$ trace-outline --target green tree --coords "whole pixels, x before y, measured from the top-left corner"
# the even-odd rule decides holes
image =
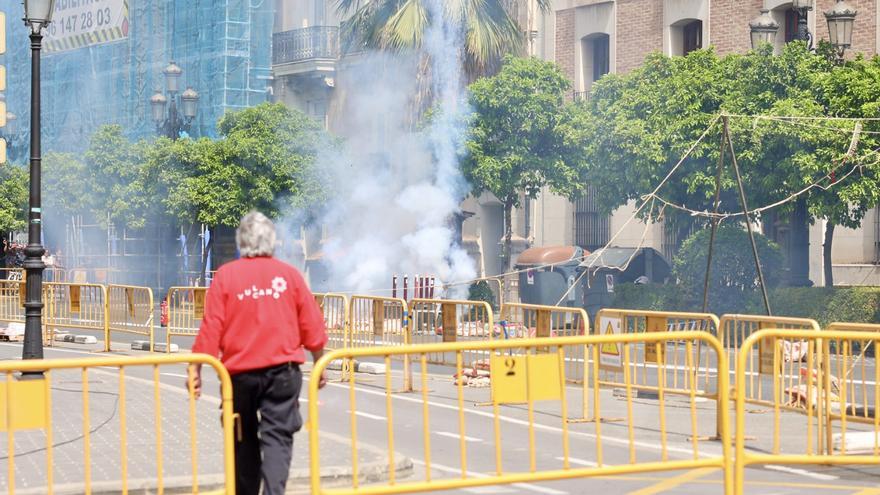
[[[24,168],[10,164],[0,166],[0,237],[5,237],[5,233],[21,230],[26,227],[26,212],[28,200],[28,176]]]
[[[748,300],[760,287],[749,238],[745,229],[737,224],[723,224],[717,229],[713,254],[709,289],[714,311],[727,312],[727,307],[741,307],[743,301]],[[705,278],[710,230],[704,228],[688,238],[683,244],[673,263],[673,273],[691,300],[699,301],[702,295]],[[779,285],[782,279],[783,256],[778,245],[770,241],[764,235],[756,234],[755,238],[764,277],[768,290]]]
[[[62,221],[76,214],[90,213],[95,210],[97,203],[96,195],[93,187],[95,178],[87,165],[73,154],[50,152],[43,156],[42,165],[42,181],[43,191],[42,200],[45,216]]]
[[[318,147],[328,138],[317,123],[300,112],[281,105],[268,103],[223,116],[217,125],[221,135],[217,141],[206,138],[172,140],[160,139],[146,152],[146,165],[136,181],[136,187],[148,192],[145,196],[156,198],[164,213],[174,218],[182,225],[204,224],[213,229],[219,226],[236,227],[244,214],[255,208],[274,217],[280,210],[292,204],[301,206],[321,201],[323,192],[313,166]]]
[[[518,23],[519,0],[463,0],[449,1],[441,0],[448,20],[451,24],[464,26],[463,64],[472,78],[498,63],[504,55],[521,51],[526,29]],[[362,2],[358,0],[336,0],[339,11],[351,15],[344,27],[344,31],[351,44],[385,50],[401,51],[420,48],[428,28],[441,20],[434,18],[427,0],[385,0]],[[538,0],[539,7],[547,11],[550,7],[550,0]]]
[[[554,193],[573,198],[583,194],[584,186],[579,179],[583,166],[581,147],[584,137],[582,133],[584,113],[575,105],[565,103],[565,96],[569,89],[569,83],[556,65],[533,58],[518,58],[508,57],[499,73],[495,76],[479,79],[470,86],[470,104],[473,110],[470,123],[470,135],[466,143],[467,154],[462,163],[462,171],[472,186],[475,194],[485,191],[491,192],[503,203],[505,217],[504,254],[505,263],[509,265],[512,233],[511,218],[512,210],[520,205],[521,195],[533,198],[547,185]]]
[[[797,199],[815,218],[828,218],[830,223],[858,225],[866,210],[877,203],[877,176],[873,170],[876,159],[874,136],[866,133],[852,156],[846,157],[855,124],[847,121],[804,120],[740,117],[746,115],[813,117],[835,116],[866,117],[876,113],[872,103],[877,100],[876,61],[855,60],[839,67],[826,56],[822,47],[817,55],[809,52],[803,43],[788,43],[781,55],[774,55],[769,45],[744,55],[717,56],[712,50],[698,50],[684,57],[649,56],[642,67],[624,75],[608,75],[598,82],[584,107],[588,112],[585,154],[589,164],[586,180],[604,185],[598,190],[598,203],[608,211],[651,192],[722,111],[733,115],[728,122],[746,187],[747,198],[752,208],[787,200],[794,193],[837,173],[838,177],[852,167],[841,167],[842,162],[864,164],[862,173],[849,175],[845,182],[827,190],[812,188]],[[686,205],[690,210],[712,210],[721,126],[717,124],[657,194],[675,205]],[[728,168],[722,179],[721,212],[738,212],[741,207],[733,175]],[[693,221],[689,214],[666,208],[666,221],[689,228]],[[776,210],[783,214],[791,212],[799,203],[789,200]],[[865,122],[865,129],[873,129],[877,124]]]

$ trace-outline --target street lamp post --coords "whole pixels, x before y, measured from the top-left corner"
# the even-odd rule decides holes
[[[163,71],[165,78],[167,97],[159,89],[150,99],[153,120],[159,134],[176,140],[184,132],[189,133],[197,112],[197,106],[199,94],[190,87],[178,95],[180,87],[180,78],[183,72],[181,68],[172,61]]]
[[[828,25],[830,42],[837,50],[838,61],[842,61],[846,50],[852,45],[853,26],[857,11],[843,0],[837,0],[835,6],[830,10],[824,13]]]
[[[43,359],[41,320],[43,304],[42,299],[42,274],[45,266],[41,259],[45,251],[41,243],[41,147],[40,104],[40,55],[42,39],[42,29],[50,23],[54,8],[55,0],[24,0],[25,23],[30,29],[31,50],[32,54],[30,145],[30,178],[28,224],[28,244],[25,250],[26,257],[24,264],[26,275],[25,326],[22,359]],[[42,371],[22,374],[37,377],[42,377]]]
[[[808,21],[808,13],[813,10],[813,0],[793,0],[791,7],[797,13],[798,25],[797,35],[796,39],[805,41],[810,49],[812,50],[813,46],[813,37],[809,30]]]

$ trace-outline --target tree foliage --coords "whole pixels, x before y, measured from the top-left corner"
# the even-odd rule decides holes
[[[504,204],[506,220],[506,253],[508,253],[511,233],[510,218],[512,208],[520,206],[521,194],[533,198],[546,186],[553,192],[573,199],[582,194],[585,185],[579,179],[583,172],[582,144],[586,136],[582,133],[584,113],[579,107],[564,101],[570,85],[556,65],[533,58],[518,58],[508,57],[499,73],[495,76],[479,79],[470,86],[469,102],[473,111],[470,122],[470,134],[466,144],[466,155],[462,162],[462,172],[472,186],[475,194],[487,191],[493,194]]]
[[[828,120],[823,117],[876,117],[880,91],[880,59],[857,58],[838,66],[824,45],[814,54],[801,42],[787,43],[781,55],[774,55],[769,45],[745,54],[718,56],[710,49],[694,51],[684,57],[649,56],[643,66],[625,75],[611,74],[598,81],[584,107],[588,114],[585,154],[590,166],[585,180],[603,186],[597,189],[597,204],[608,211],[651,192],[706,130],[719,113],[729,114],[729,126],[751,209],[788,200],[792,194],[819,183],[802,195],[812,216],[850,227],[858,226],[867,211],[880,201],[880,188],[876,133],[880,128],[875,121],[863,121],[863,131],[848,156],[856,123],[850,120]],[[722,126],[717,124],[658,193],[664,199],[697,211],[712,209]],[[738,212],[741,207],[730,167],[722,178],[721,212]],[[666,209],[667,220],[685,220],[689,214]],[[795,203],[788,201],[776,210],[782,213],[790,212]],[[796,117],[781,119],[770,116]]]
[[[526,27],[519,25],[517,2],[506,0],[441,0],[447,20],[450,24],[464,26],[464,66],[471,75],[485,72],[487,68],[499,62],[505,54],[521,52]],[[385,0],[369,2],[358,2],[354,0],[336,0],[337,7],[349,20],[342,26],[346,37],[352,45],[387,50],[400,51],[420,48],[429,26],[443,21],[434,17],[428,2],[438,0]],[[550,0],[538,0],[538,5],[545,10],[550,8]]]
[[[226,115],[218,122],[221,139],[170,139],[162,137],[152,141],[133,142],[126,137],[121,126],[111,125],[102,127],[94,134],[82,159],[70,154],[48,153],[45,158],[44,199],[47,213],[62,218],[77,214],[87,215],[101,223],[108,221],[134,228],[142,227],[149,220],[189,225],[196,224],[235,226],[247,210],[258,209],[271,215],[286,205],[321,201],[321,188],[312,165],[319,145],[326,139],[319,125],[300,112],[278,105],[264,104]]]
[[[210,226],[235,226],[247,211],[257,209],[273,216],[283,207],[290,204],[302,205],[321,200],[321,190],[312,166],[319,146],[326,137],[318,124],[301,113],[278,104],[263,104],[256,107],[225,115],[219,122],[220,139],[183,139],[175,141],[160,139],[148,151],[146,165],[138,181],[140,187],[152,190],[150,195],[160,200],[165,212],[183,224],[200,223]]]
[[[28,198],[28,177],[26,172],[23,168],[10,164],[0,166],[0,233],[21,230],[26,226],[26,213]]]
[[[747,231],[738,225],[732,224],[723,224],[717,229],[711,269],[710,294],[726,294],[756,290],[760,287],[750,242]],[[673,263],[673,274],[691,295],[702,295],[708,252],[710,231],[705,229],[697,232],[684,242]],[[782,279],[782,256],[779,246],[756,232],[755,238],[764,277],[768,287],[777,287]]]

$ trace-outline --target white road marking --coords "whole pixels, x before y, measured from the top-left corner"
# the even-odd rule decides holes
[[[456,433],[441,431],[439,431],[434,433],[437,435],[452,438],[457,440],[463,437]],[[484,441],[482,439],[468,436],[464,436],[464,441],[468,442],[480,443]]]
[[[612,443],[626,446],[630,445],[629,439],[621,438],[606,435],[602,435],[603,442]],[[666,447],[667,452],[681,454],[689,457],[693,456],[693,450],[689,448],[683,448],[671,446]],[[661,451],[662,447],[656,443],[634,441],[633,445],[649,450]],[[563,429],[538,423],[534,423],[534,429],[562,434]],[[499,420],[508,423],[528,427],[530,422],[500,415]],[[429,401],[426,403],[433,407],[450,410],[458,411],[458,406]],[[495,419],[493,413],[470,409],[465,409],[465,413]],[[422,404],[421,398],[415,398],[398,395],[391,395],[396,400]],[[569,435],[587,438],[596,439],[596,435],[590,433],[568,430]],[[376,391],[360,387],[355,387],[359,392],[367,394],[385,397],[385,392]],[[349,389],[349,384],[328,383],[328,386]],[[720,457],[720,452],[712,451],[710,455],[705,452],[698,453],[702,458],[708,455]]]
[[[819,480],[830,481],[839,479],[839,476],[818,473],[812,472],[807,470],[776,465],[764,465],[764,468],[771,470],[789,473],[803,476]]]
[[[482,494],[495,494],[516,493],[516,490],[511,489],[498,486],[485,486],[481,487],[467,488],[461,490],[469,493]]]
[[[167,376],[182,378],[186,379],[190,378],[186,375],[173,373],[162,372],[164,373],[160,373],[160,375]]]
[[[376,415],[371,414],[359,411],[355,411],[355,415],[366,418],[384,422],[387,421],[387,418],[382,416]],[[351,410],[347,412],[351,413]]]
[[[516,483],[511,486],[548,495],[567,495],[568,492],[548,488],[526,483]],[[460,475],[462,471],[460,468],[455,468],[431,462],[431,469],[452,474]],[[465,473],[468,477],[479,478],[488,478],[492,477],[491,475],[466,471]],[[413,464],[425,467],[426,463],[417,459],[412,459]]]
[[[590,467],[598,467],[598,462],[590,461],[572,457],[569,457],[569,463],[575,465],[585,466]],[[554,459],[564,462],[564,457],[557,457]]]

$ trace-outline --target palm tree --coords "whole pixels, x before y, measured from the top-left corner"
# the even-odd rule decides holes
[[[503,56],[510,53],[522,53],[527,27],[520,25],[518,15],[520,4],[533,2],[543,10],[550,9],[550,0],[443,0],[448,23],[464,27],[463,65],[468,83],[481,75],[494,72]],[[343,25],[344,36],[349,43],[358,46],[383,50],[402,51],[420,48],[428,26],[437,21],[433,19],[425,0],[336,0],[338,9],[350,18]]]

